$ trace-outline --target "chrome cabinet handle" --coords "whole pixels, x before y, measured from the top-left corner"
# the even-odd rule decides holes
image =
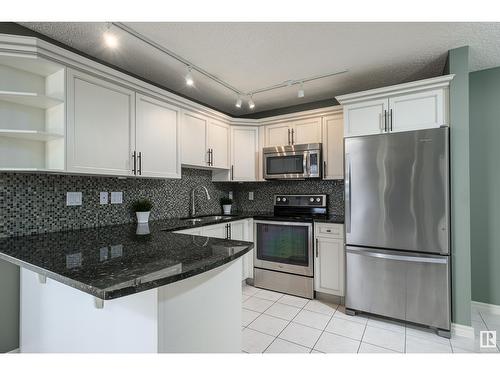
[[[292,146],[294,143],[294,129],[291,130],[292,138]]]
[[[315,248],[316,257],[319,257],[319,251],[318,249],[319,245],[319,241],[317,237],[316,239],[316,250]]]
[[[288,129],[288,145],[292,144],[290,142],[290,129]]]
[[[387,110],[384,110],[384,130],[386,133],[388,129],[387,120]]]
[[[135,150],[132,154],[133,162],[133,167],[132,171],[135,176],[137,173],[137,154]]]
[[[231,180],[234,180],[234,165],[231,165]]]
[[[138,174],[141,175],[142,175],[142,152],[139,152],[138,155]]]
[[[327,174],[327,165],[326,161],[323,161],[323,178],[326,178]]]

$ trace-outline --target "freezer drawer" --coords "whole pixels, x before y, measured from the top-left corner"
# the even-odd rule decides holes
[[[446,330],[450,330],[450,297],[449,256],[432,255],[355,247],[347,246],[346,251],[346,308],[361,311],[421,324]]]

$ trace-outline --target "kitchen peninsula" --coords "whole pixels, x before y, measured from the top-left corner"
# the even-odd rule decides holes
[[[253,248],[253,243],[174,233],[177,224],[167,220],[152,222],[149,226],[119,225],[0,239],[0,258],[21,266],[21,315],[20,352],[241,352],[241,256]]]

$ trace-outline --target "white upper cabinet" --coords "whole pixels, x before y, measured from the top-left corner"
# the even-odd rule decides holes
[[[441,89],[431,90],[422,92],[407,94],[393,96],[389,98],[389,129],[393,132],[415,130],[425,128],[434,128],[446,124],[445,116],[446,110],[444,105],[445,97],[445,92]]]
[[[319,118],[315,118],[303,120],[295,121],[292,124],[292,144],[302,144],[317,143],[321,143],[322,137],[322,124],[320,116]]]
[[[256,181],[258,178],[259,140],[259,132],[258,127],[233,126],[231,130],[231,180],[238,181]]]
[[[289,145],[292,145],[291,138],[291,127],[289,123],[282,123],[278,124],[270,125],[265,126],[265,143],[266,147]]]
[[[69,70],[67,79],[68,89],[67,144],[67,171],[113,175],[132,175],[132,154],[135,144],[135,95],[134,91],[98,78],[73,70]]]
[[[229,125],[219,121],[212,120],[202,115],[187,111],[183,112],[182,131],[182,164],[206,168],[229,169],[229,151],[230,129]]]
[[[229,125],[219,122],[210,120],[208,124],[207,137],[207,142],[208,150],[210,155],[209,166],[214,168],[227,169],[229,168],[229,145],[230,129]]]
[[[266,147],[292,145],[312,143],[321,143],[322,135],[321,117],[307,119],[290,122],[274,124],[265,126],[265,143]]]
[[[449,85],[454,75],[448,75],[439,77],[393,86],[340,96],[336,98],[344,106],[344,137],[392,132],[397,132],[439,127],[445,125],[449,125],[449,101],[448,97]]]
[[[182,112],[182,159],[182,164],[193,166],[201,166],[203,167],[208,166],[208,152],[206,142],[208,120],[203,116],[190,112]]]
[[[385,116],[387,112],[388,101],[384,98],[344,106],[345,134],[347,136],[352,136],[376,134],[381,133],[385,131]]]
[[[136,157],[140,156],[137,167],[137,174],[141,176],[152,177],[181,178],[180,159],[180,110],[176,107],[170,105],[166,103],[141,94],[136,94]]]
[[[344,179],[343,169],[344,165],[343,160],[343,141],[344,125],[342,112],[333,115],[323,117],[323,170],[324,172],[323,179]]]

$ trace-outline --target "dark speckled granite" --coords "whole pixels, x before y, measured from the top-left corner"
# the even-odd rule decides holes
[[[181,220],[154,221],[149,224],[149,234],[137,236],[138,225],[131,224],[110,226],[0,239],[0,258],[56,280],[99,298],[107,300],[129,295],[178,281],[210,270],[238,258],[253,248],[254,243],[172,233],[171,230],[187,227]]]

